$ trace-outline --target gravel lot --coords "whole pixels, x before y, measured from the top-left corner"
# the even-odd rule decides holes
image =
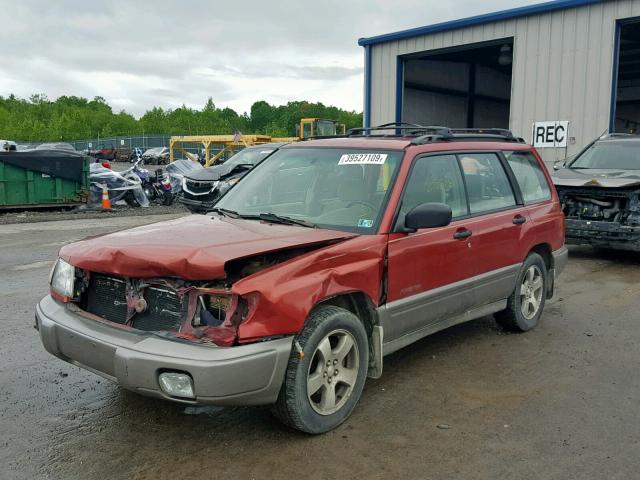
[[[54,358],[45,352],[33,327],[34,304],[47,293],[47,273],[59,247],[70,240],[175,216],[134,217],[0,226],[0,316],[5,329],[0,341],[0,479],[46,479],[292,478],[551,479],[637,479],[640,468],[640,377],[637,372],[640,361],[640,255],[605,253],[588,248],[572,248],[569,266],[559,280],[556,297],[548,305],[539,328],[526,334],[505,334],[489,317],[461,325],[425,339],[386,358],[383,378],[368,381],[359,405],[348,423],[323,436],[311,437],[287,429],[271,417],[267,408],[189,408],[131,394],[92,374]]]

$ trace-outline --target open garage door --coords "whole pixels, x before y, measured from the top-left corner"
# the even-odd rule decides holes
[[[618,62],[617,85],[615,94],[614,131],[620,133],[639,133],[640,121],[640,20],[621,24],[620,29]]]
[[[506,39],[497,42],[474,44],[458,48],[427,52],[405,57],[402,79],[402,121],[427,125],[442,125],[461,128],[509,128],[513,50],[513,39]]]

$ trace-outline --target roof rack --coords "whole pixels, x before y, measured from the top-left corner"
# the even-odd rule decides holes
[[[465,139],[470,140],[491,140],[524,143],[523,138],[515,137],[511,131],[507,129],[495,128],[452,128],[444,126],[426,126],[403,122],[394,122],[377,126],[365,128],[355,128],[348,131],[346,136],[391,136],[414,137],[411,142],[413,144],[422,144],[436,141],[459,140]],[[381,135],[373,132],[388,131],[394,132]]]
[[[514,136],[510,130],[498,128],[455,128],[449,129],[449,136],[437,138],[432,135],[423,135],[415,138],[410,142],[417,145],[436,141],[451,140],[464,140],[491,141],[525,143],[523,138]]]
[[[465,140],[511,142],[524,143],[523,138],[515,137],[510,130],[498,128],[452,128],[444,126],[425,126],[417,124],[402,122],[393,122],[375,126],[349,129],[344,135],[310,137],[309,140],[331,138],[351,138],[355,137],[380,138],[398,137],[403,138],[411,137],[411,144],[418,145],[434,142],[442,141]]]
[[[410,136],[423,135],[426,133],[445,137],[450,135],[450,130],[448,127],[438,126],[426,126],[403,122],[393,122],[372,127],[354,128],[347,131],[347,137],[356,136]],[[374,134],[371,132],[381,132],[391,132],[393,133],[381,134]]]

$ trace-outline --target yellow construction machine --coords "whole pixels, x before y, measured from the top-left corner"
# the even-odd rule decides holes
[[[296,133],[299,138],[303,139],[320,136],[325,136],[344,135],[346,132],[346,128],[344,124],[341,124],[334,120],[323,119],[319,118],[304,118],[300,120],[300,124],[296,126]]]

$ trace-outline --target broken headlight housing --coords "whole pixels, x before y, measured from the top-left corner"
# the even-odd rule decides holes
[[[50,284],[51,290],[54,297],[67,303],[74,295],[75,267],[59,257],[51,273]]]

